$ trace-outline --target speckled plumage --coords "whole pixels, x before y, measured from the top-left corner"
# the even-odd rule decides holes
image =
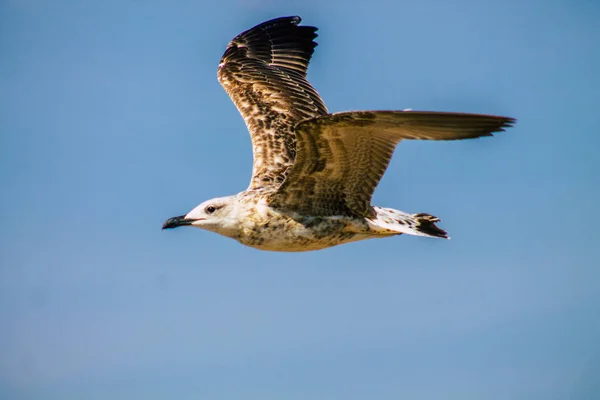
[[[249,189],[264,189],[270,186],[275,187],[285,180],[289,167],[293,164],[296,153],[294,135],[290,134],[296,124],[307,119],[328,114],[327,108],[317,92],[306,79],[306,72],[316,44],[313,40],[316,36],[316,27],[298,26],[300,17],[287,17],[266,22],[238,35],[229,44],[218,66],[218,79],[242,115],[252,138],[253,151],[255,156],[251,183]]]
[[[447,238],[447,233],[434,224],[440,220],[428,214],[409,214],[398,210],[371,206],[371,197],[387,167],[397,144],[402,140],[455,140],[490,136],[511,126],[516,120],[506,117],[474,114],[412,111],[357,111],[329,114],[323,100],[306,79],[306,71],[315,47],[316,27],[299,26],[300,17],[284,17],[268,21],[238,35],[229,43],[218,67],[218,79],[237,107],[243,117],[251,136],[254,158],[251,182],[247,190],[236,195],[209,200],[185,215],[167,220],[162,228],[190,225],[213,231],[235,239],[243,244],[264,250],[285,251],[315,250],[358,240],[404,234]]]

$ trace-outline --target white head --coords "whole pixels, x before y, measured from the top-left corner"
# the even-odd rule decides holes
[[[208,230],[230,237],[234,236],[239,228],[238,215],[238,203],[235,196],[227,196],[206,201],[197,206],[186,215],[170,218],[164,223],[162,229],[170,229],[182,226],[191,226]]]

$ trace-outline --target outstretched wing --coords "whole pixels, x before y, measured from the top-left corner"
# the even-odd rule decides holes
[[[492,136],[492,132],[502,131],[516,122],[513,118],[487,115],[452,113],[399,111],[359,111],[337,113],[315,118],[301,123],[295,129],[297,142],[295,162],[283,184],[271,199],[271,205],[307,215],[328,216],[337,215],[372,216],[371,197],[387,167],[397,144],[404,139],[431,140],[456,140]]]
[[[317,28],[308,26],[297,26],[301,20],[298,16],[277,18],[263,23],[240,34],[230,42],[219,64],[218,73],[219,81],[233,101],[244,119],[251,136],[254,157],[252,178],[249,189],[258,189],[273,185],[278,186],[286,177],[289,167],[293,164],[296,152],[295,136],[292,128],[300,121],[327,114],[326,106],[316,91],[306,79],[306,71],[316,44],[313,40],[316,36]]]

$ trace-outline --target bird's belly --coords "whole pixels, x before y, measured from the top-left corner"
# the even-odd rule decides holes
[[[370,238],[366,224],[356,222],[348,218],[338,217],[315,217],[300,219],[294,219],[289,217],[279,216],[275,218],[270,218],[267,223],[245,226],[242,230],[242,234],[236,239],[243,244],[255,248],[263,250],[286,252],[297,252],[318,250],[354,241]]]

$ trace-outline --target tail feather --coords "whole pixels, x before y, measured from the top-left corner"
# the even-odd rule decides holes
[[[427,213],[409,214],[401,211],[388,208],[374,207],[376,214],[375,218],[368,220],[369,226],[372,231],[385,235],[406,234],[421,236],[441,238],[449,239],[447,232],[435,225],[440,219]]]
[[[415,227],[416,230],[429,236],[449,239],[448,235],[446,231],[440,228],[435,225],[436,222],[440,222],[440,219],[436,217],[429,214],[423,213],[413,215],[417,223]]]

